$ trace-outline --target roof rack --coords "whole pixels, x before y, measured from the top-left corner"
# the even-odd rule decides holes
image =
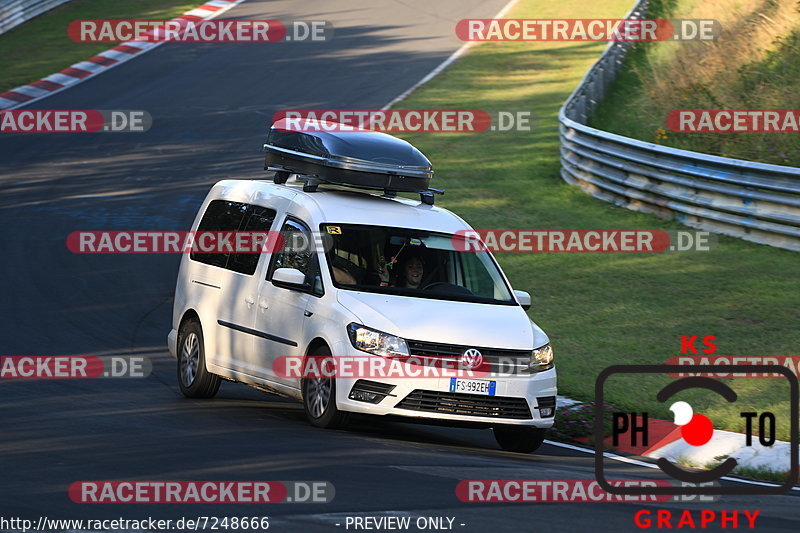
[[[265,170],[274,171],[273,182],[279,184],[284,184],[292,173],[304,181],[303,190],[307,192],[315,192],[320,184],[331,184],[362,189],[383,191],[384,195],[394,197],[399,192],[410,192],[419,193],[422,204],[433,205],[435,194],[444,194],[444,190],[429,188],[429,183],[433,176],[433,172],[430,161],[410,143],[383,133],[365,130],[349,131],[355,128],[336,123],[299,120],[295,120],[289,129],[289,119],[282,119],[272,125],[264,148],[266,152]]]

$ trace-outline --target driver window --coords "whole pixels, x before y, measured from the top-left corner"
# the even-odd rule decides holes
[[[281,230],[281,235],[284,240],[283,249],[278,253],[274,254],[266,279],[271,280],[274,271],[280,268],[295,268],[306,275],[305,283],[312,287],[311,294],[320,295],[324,294],[320,273],[318,259],[314,250],[314,242],[309,229],[306,225],[298,221],[289,219],[284,224]]]

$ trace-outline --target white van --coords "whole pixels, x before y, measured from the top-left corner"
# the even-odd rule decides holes
[[[454,245],[457,235],[472,229],[461,218],[442,208],[393,195],[313,187],[278,172],[274,181],[228,180],[215,184],[202,204],[191,230],[201,232],[277,232],[285,240],[269,253],[192,253],[183,256],[177,282],[169,349],[178,361],[178,381],[184,396],[209,399],[216,393],[223,378],[302,401],[309,421],[319,427],[342,427],[351,413],[402,417],[406,420],[492,428],[502,449],[528,453],[541,446],[546,428],[553,426],[556,395],[556,372],[548,337],[526,314],[531,296],[513,289],[491,254]],[[377,363],[332,373],[288,373],[289,361],[335,361],[339,358]],[[435,373],[419,372],[428,363],[456,362],[458,367],[434,364]]]

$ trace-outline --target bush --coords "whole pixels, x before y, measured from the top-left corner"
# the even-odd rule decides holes
[[[589,402],[578,405],[564,406],[557,409],[554,426],[550,431],[550,438],[561,441],[574,441],[582,438],[594,436],[595,412],[595,402]],[[604,436],[609,436],[611,431],[611,411],[614,409],[608,404],[604,404],[603,408],[605,416],[603,420],[604,424],[603,432]]]

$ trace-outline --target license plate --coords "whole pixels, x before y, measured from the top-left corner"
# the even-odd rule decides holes
[[[496,389],[496,381],[467,379],[451,378],[449,392],[478,394],[494,396]]]

